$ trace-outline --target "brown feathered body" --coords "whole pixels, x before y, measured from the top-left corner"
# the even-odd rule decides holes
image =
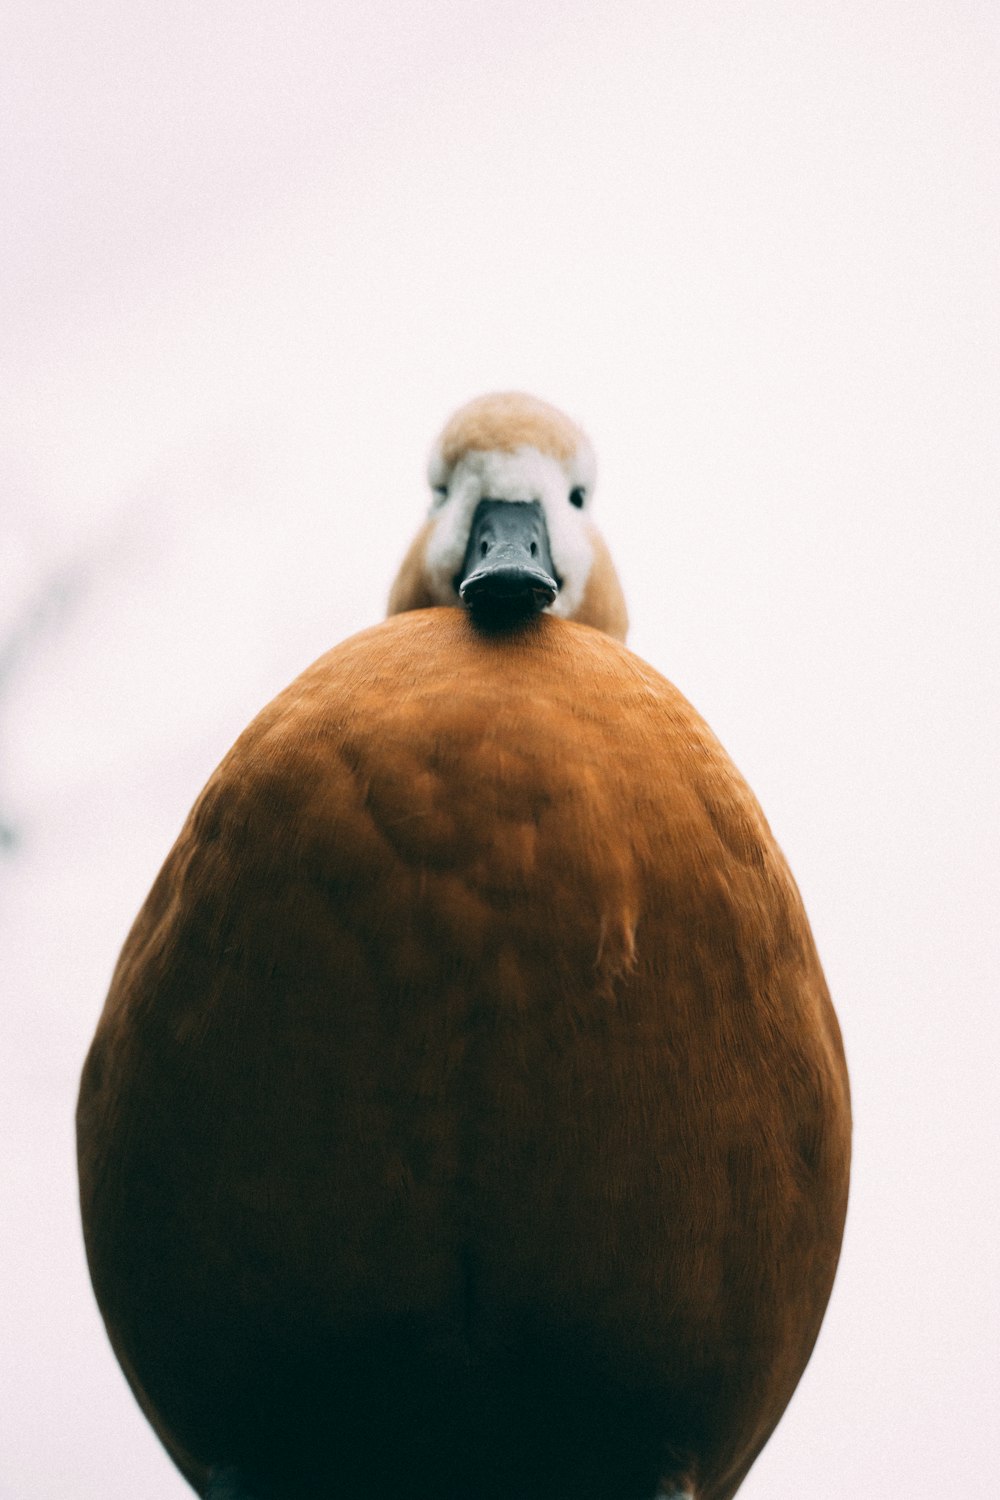
[[[127,940],[84,1073],[79,1114],[82,1210],[92,1277],[114,1347],[148,1416],[196,1488],[214,1464],[236,1464],[262,1495],[377,1500],[650,1500],[658,1486],[728,1500],[781,1414],[812,1349],[834,1277],[846,1206],[850,1106],[840,1037],[799,895],[755,799],[708,728],[675,688],[606,633],[545,614],[512,633],[485,634],[459,609],[433,608],[400,615],[338,646],[295,681],[247,729],[204,789]]]

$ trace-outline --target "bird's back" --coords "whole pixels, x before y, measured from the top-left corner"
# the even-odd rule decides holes
[[[613,639],[546,614],[517,632],[490,637],[456,609],[397,616],[322,657],[255,720],[208,783],[128,938],[85,1072],[80,1107],[82,1201],[92,1275],[116,1351],[163,1439],[196,1485],[212,1464],[236,1464],[274,1496],[519,1500],[650,1500],[659,1484],[690,1485],[703,1500],[730,1496],[785,1406],[811,1350],[834,1276],[846,1202],[849,1112],[840,1038],[798,893],[753,797],[706,726],[673,687]]]

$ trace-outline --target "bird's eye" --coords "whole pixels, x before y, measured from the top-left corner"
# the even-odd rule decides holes
[[[434,505],[441,505],[448,497],[448,487],[445,485],[433,487]]]
[[[583,508],[585,497],[585,491],[583,487],[576,487],[570,491],[569,498],[571,504],[578,508]]]

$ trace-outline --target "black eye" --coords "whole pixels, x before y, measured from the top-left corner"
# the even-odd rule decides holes
[[[581,487],[577,487],[572,489],[569,495],[569,502],[577,508],[583,508],[585,497],[585,490]]]
[[[448,498],[448,487],[445,485],[433,487],[434,501],[435,504],[439,504]]]

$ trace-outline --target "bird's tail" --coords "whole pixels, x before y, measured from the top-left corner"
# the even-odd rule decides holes
[[[256,1488],[250,1486],[237,1469],[228,1466],[212,1468],[202,1500],[265,1500]],[[696,1500],[692,1490],[672,1487],[668,1490],[660,1489],[654,1500]]]

